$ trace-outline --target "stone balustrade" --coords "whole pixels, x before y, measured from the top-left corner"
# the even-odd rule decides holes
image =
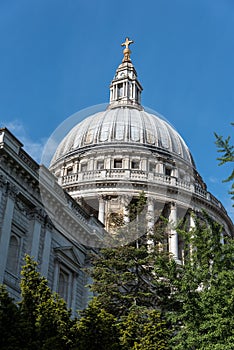
[[[214,205],[220,208],[224,209],[222,205],[212,194],[208,192],[197,184],[191,183],[182,179],[160,173],[152,172],[148,172],[140,170],[132,169],[108,169],[106,170],[98,170],[75,173],[64,176],[60,179],[60,183],[64,186],[65,185],[73,185],[78,182],[83,183],[87,181],[104,180],[106,181],[116,179],[116,180],[123,179],[131,180],[146,181],[153,184],[156,183],[162,184],[179,188],[185,190],[189,191],[204,199],[210,201]]]

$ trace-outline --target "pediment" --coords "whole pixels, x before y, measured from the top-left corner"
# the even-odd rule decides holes
[[[75,250],[74,247],[70,246],[65,246],[63,247],[58,247],[54,249],[54,250],[56,254],[57,258],[64,261],[64,258],[68,263],[68,261],[72,264],[76,266],[80,267],[83,265],[81,260],[79,256]]]

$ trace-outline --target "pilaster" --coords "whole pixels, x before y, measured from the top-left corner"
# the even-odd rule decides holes
[[[38,258],[39,251],[41,232],[42,225],[44,218],[44,217],[41,209],[37,208],[39,209],[35,209],[31,214],[31,219],[32,237],[30,250],[30,254],[37,262]]]
[[[41,273],[46,279],[48,275],[48,270],[50,258],[51,250],[51,243],[52,239],[51,226],[48,224],[46,224],[45,233],[44,243],[42,256],[41,269]]]
[[[11,235],[12,222],[14,210],[15,200],[17,194],[17,190],[15,186],[8,184],[7,193],[7,198],[2,225],[1,231],[0,242],[0,283],[3,283],[8,253],[9,244]]]

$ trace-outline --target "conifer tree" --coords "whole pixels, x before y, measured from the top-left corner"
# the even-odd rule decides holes
[[[20,327],[23,331],[21,340],[22,344],[22,349],[36,349],[44,350],[51,349],[52,346],[58,350],[70,349],[72,346],[72,337],[71,329],[74,321],[70,319],[71,314],[69,310],[67,310],[66,303],[56,294],[51,292],[46,280],[36,269],[38,264],[26,255],[25,260],[26,263],[22,270],[21,289],[21,295],[22,299],[19,304],[19,308],[21,315]]]
[[[177,307],[173,297],[172,277],[176,272],[176,264],[165,247],[166,229],[169,221],[161,217],[150,234],[144,231],[141,237],[137,234],[137,239],[130,243],[112,248],[106,248],[101,250],[100,254],[93,257],[93,265],[91,272],[93,283],[90,287],[93,292],[97,293],[97,297],[103,308],[118,317],[127,314],[132,305],[160,309],[162,313]],[[142,192],[139,197],[139,202],[131,203],[130,212],[130,218],[134,220],[134,225],[136,230],[140,228],[142,223],[137,221],[137,216],[141,215],[147,201],[145,196]],[[120,235],[124,235],[125,226],[120,232]],[[148,246],[148,241],[152,243]]]
[[[15,350],[20,349],[20,343],[19,341],[21,329],[19,327],[20,316],[18,308],[13,299],[9,295],[5,287],[6,286],[1,285],[0,288],[0,350]]]
[[[169,333],[166,327],[166,323],[161,317],[159,311],[153,309],[149,309],[144,307],[132,306],[129,311],[127,315],[122,317],[119,324],[120,334],[120,342],[123,350],[160,350],[169,349],[168,345],[168,341]]]
[[[74,326],[73,329],[76,335],[77,343],[77,347],[74,349],[81,350],[120,350],[119,335],[117,325],[117,320],[114,316],[103,309],[101,303],[96,299],[98,298],[93,298],[86,309],[81,312],[80,311],[81,317]]]
[[[147,246],[136,247],[136,243],[132,243],[132,244],[121,247],[103,249],[100,255],[96,256],[93,262],[94,266],[91,273],[93,279],[93,283],[91,286],[91,290],[97,294],[97,297],[103,308],[117,316],[119,316],[127,313],[131,305],[152,306],[154,305],[154,299],[155,295],[154,286],[151,282],[151,271],[147,268],[148,258]]]

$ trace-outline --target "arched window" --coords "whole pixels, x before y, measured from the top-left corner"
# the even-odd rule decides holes
[[[20,239],[18,236],[14,235],[12,235],[10,239],[8,252],[7,263],[6,267],[8,271],[16,275],[18,271],[19,256],[20,246]]]

